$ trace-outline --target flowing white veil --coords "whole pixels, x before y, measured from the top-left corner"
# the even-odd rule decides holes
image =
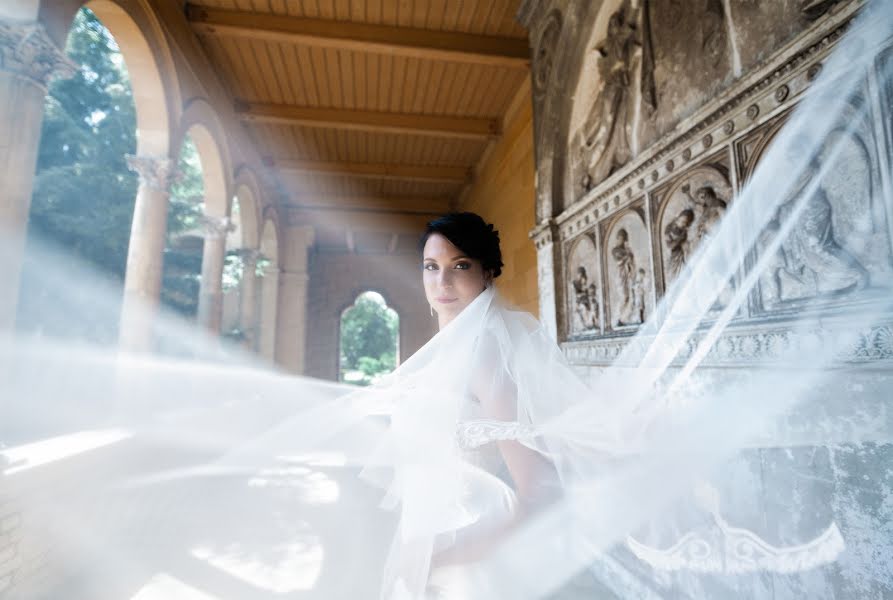
[[[830,320],[818,309],[805,307],[764,368],[719,375],[700,370],[780,247],[798,226],[824,175],[842,159],[833,141],[870,111],[857,97],[893,34],[893,4],[879,1],[867,5],[720,224],[611,368],[589,384],[582,382],[540,324],[488,289],[390,376],[369,390],[271,372],[166,317],[154,332],[164,348],[157,355],[133,355],[71,339],[0,337],[0,566],[8,546],[16,558],[6,590],[20,598],[388,598],[506,598],[871,597],[893,594],[893,396],[883,362],[871,363],[855,377],[844,376],[856,349],[892,339],[890,282],[844,319]],[[70,314],[76,315],[86,287],[93,309],[111,296],[105,283],[86,271],[75,278],[54,269],[52,249],[41,261],[41,274]],[[543,467],[533,489],[520,496],[506,470],[486,462],[484,449],[505,442],[522,445],[530,460]],[[448,566],[437,562],[451,548],[468,559]],[[733,294],[718,315],[710,310],[733,281]],[[880,78],[893,82],[890,61]]]

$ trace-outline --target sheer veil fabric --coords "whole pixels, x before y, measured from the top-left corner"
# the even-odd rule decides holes
[[[422,598],[428,585],[432,557],[455,546],[460,560],[470,560],[478,548],[507,528],[518,515],[560,494],[561,486],[573,480],[572,441],[549,422],[575,402],[588,397],[586,389],[565,362],[559,349],[530,314],[510,308],[492,287],[480,294],[461,314],[374,390],[357,393],[354,401],[362,403],[376,397],[378,405],[391,419],[361,476],[386,490],[383,506],[399,511],[399,525],[385,567],[382,598]],[[514,452],[520,465],[537,470],[519,497],[501,454]],[[615,454],[619,448],[617,435],[590,431],[587,448],[602,446]],[[448,580],[461,581],[460,567],[442,567],[434,582]]]
[[[892,588],[893,420],[888,362],[857,356],[852,349],[891,348],[891,288],[883,287],[834,324],[817,304],[792,314],[788,334],[768,336],[772,363],[738,371],[700,367],[726,331],[751,326],[735,320],[841,151],[833,142],[854,127],[853,106],[866,115],[871,103],[853,103],[893,32],[893,3],[874,1],[854,23],[710,238],[673,282],[651,317],[626,339],[616,360],[585,385],[536,318],[511,307],[490,287],[389,376],[367,389],[278,374],[219,351],[218,341],[170,357],[126,354],[62,340],[0,337],[0,442],[0,511],[19,504],[22,526],[57,552],[66,579],[50,594],[20,588],[22,598],[147,599],[178,597],[174,592],[134,593],[133,581],[178,579],[208,591],[185,598],[262,598],[293,593],[297,598],[423,600],[434,597],[490,600],[546,598],[584,569],[598,588],[582,597],[686,598],[691,597],[881,597]],[[81,293],[50,257],[41,262],[51,290],[75,312]],[[174,346],[194,331],[161,323],[155,337]],[[822,168],[803,192],[795,182],[821,158]],[[115,298],[90,280],[91,303]],[[711,309],[732,280],[732,297],[720,312]],[[764,234],[772,215],[779,215],[777,232]],[[881,83],[892,85],[889,61]]]

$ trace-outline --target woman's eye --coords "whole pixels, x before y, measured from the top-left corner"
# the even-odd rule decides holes
[[[471,267],[470,263],[462,262],[456,264],[455,268],[458,269],[466,270],[470,268]]]
[[[428,263],[423,266],[424,271],[425,270],[429,270],[430,271],[437,270],[437,265],[436,265],[432,263]]]

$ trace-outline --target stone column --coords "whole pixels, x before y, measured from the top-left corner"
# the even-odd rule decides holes
[[[280,274],[278,315],[276,333],[276,362],[290,372],[298,374],[304,374],[307,331],[307,296],[309,247],[314,243],[314,230],[311,226],[290,227],[287,232],[286,245],[287,251]]]
[[[170,187],[174,174],[174,163],[168,157],[127,156],[128,167],[139,175],[139,185],[135,206],[128,252],[119,336],[119,346],[126,351],[147,351],[152,349],[152,328],[157,315],[162,283],[163,253],[165,244]]]
[[[257,349],[258,335],[258,313],[257,309],[259,288],[257,274],[257,264],[261,254],[255,249],[245,249],[242,253],[242,262],[243,266],[241,284],[239,320],[239,325],[244,335],[244,345],[246,349],[253,351]]]
[[[560,325],[559,314],[560,298],[557,293],[560,287],[556,279],[556,273],[560,273],[560,264],[558,229],[554,221],[550,220],[538,226],[531,232],[530,236],[534,241],[537,253],[537,267],[539,302],[539,318],[545,329],[553,339],[557,340]]]
[[[50,38],[43,25],[37,22],[19,22],[2,19],[0,23],[0,174],[0,285],[0,332],[14,329],[20,275],[44,109],[44,101],[49,81],[55,77],[71,77],[76,71],[76,67]]]
[[[222,280],[226,248],[226,237],[228,232],[232,231],[233,225],[228,217],[217,217],[205,216],[202,220],[204,236],[204,244],[198,308],[198,323],[214,333],[220,333],[222,317],[223,294],[222,289]]]
[[[270,362],[274,361],[275,357],[277,330],[277,317],[279,297],[279,277],[280,271],[278,266],[273,260],[264,267],[261,284],[261,311],[258,330],[258,349],[261,356]]]

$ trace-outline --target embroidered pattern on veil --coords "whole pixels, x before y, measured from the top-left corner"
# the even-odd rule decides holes
[[[458,423],[456,434],[456,440],[460,448],[464,450],[471,450],[495,441],[520,440],[532,437],[535,431],[532,426],[513,421],[504,421],[488,419],[474,419]]]

